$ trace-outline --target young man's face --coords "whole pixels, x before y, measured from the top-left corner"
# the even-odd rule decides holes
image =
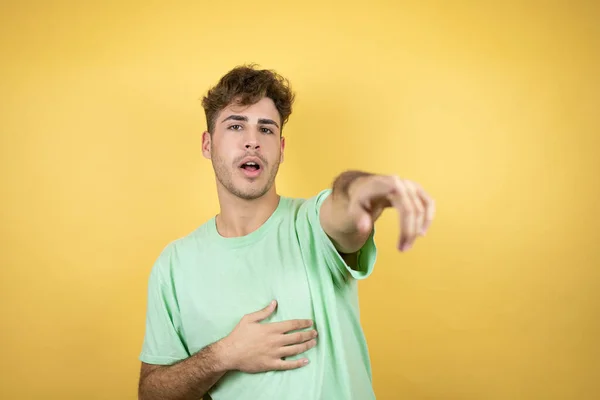
[[[211,160],[216,175],[218,184],[236,196],[247,200],[259,198],[269,191],[273,186],[278,171],[279,165],[283,160],[283,152],[285,144],[284,138],[280,134],[281,123],[279,114],[272,100],[265,97],[257,103],[249,106],[240,106],[232,104],[221,111],[216,119],[214,131],[211,135],[205,131],[203,138],[203,155]]]

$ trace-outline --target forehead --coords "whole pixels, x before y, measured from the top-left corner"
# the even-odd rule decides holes
[[[265,97],[255,104],[245,106],[237,104],[235,101],[231,103],[220,112],[218,122],[219,123],[225,118],[231,115],[240,115],[248,117],[250,122],[255,122],[261,118],[271,119],[280,122],[280,118],[279,113],[272,99]]]

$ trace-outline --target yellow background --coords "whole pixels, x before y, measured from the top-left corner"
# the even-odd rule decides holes
[[[371,351],[377,399],[600,399],[600,253],[598,244],[599,182],[600,36],[598,3],[590,2],[422,2],[262,1],[250,2],[52,2],[2,1],[0,14],[1,324],[0,398],[7,399],[135,399],[145,309],[147,276],[156,256],[168,242],[191,231],[218,211],[211,166],[201,155],[201,134],[205,124],[199,99],[230,67],[252,61],[290,77],[299,98],[285,134],[289,141],[277,188],[285,195],[309,197],[328,185],[339,172],[349,168],[397,174],[420,182],[437,200],[438,215],[429,235],[407,254],[396,253],[397,215],[388,211],[378,224],[379,263],[373,276],[360,285],[362,316]]]

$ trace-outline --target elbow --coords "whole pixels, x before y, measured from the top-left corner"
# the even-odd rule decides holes
[[[145,386],[145,378],[140,378],[139,384],[138,387],[138,400],[151,400],[151,399],[148,395]]]
[[[149,388],[150,384],[149,379],[153,372],[153,370],[149,371],[143,371],[140,375],[138,386],[138,400],[153,400],[154,398]]]

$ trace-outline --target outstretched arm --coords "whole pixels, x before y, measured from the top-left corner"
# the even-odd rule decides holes
[[[337,177],[334,182],[331,195],[324,200],[320,214],[321,225],[340,253],[347,255],[353,254],[360,250],[372,232],[374,224],[385,208],[395,208],[398,212],[400,219],[400,235],[398,246],[399,251],[405,251],[411,248],[417,237],[425,235],[434,217],[435,211],[434,201],[417,183],[394,176],[380,175],[359,171],[346,171]]]

